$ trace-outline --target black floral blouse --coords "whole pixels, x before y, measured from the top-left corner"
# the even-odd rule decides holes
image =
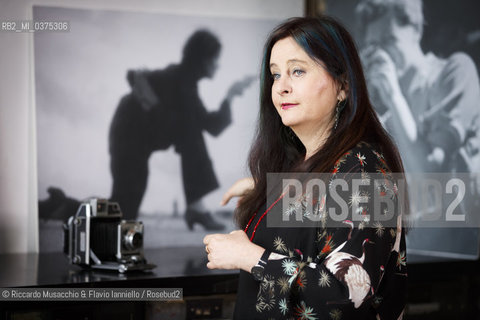
[[[254,226],[258,225],[252,241],[271,252],[265,268],[263,281],[255,281],[251,274],[241,270],[234,319],[299,319],[303,320],[324,319],[401,319],[406,301],[407,278],[405,237],[400,215],[395,218],[396,224],[383,225],[380,221],[356,220],[344,220],[345,227],[322,226],[307,228],[277,228],[267,227],[265,218],[258,223],[262,214],[257,214],[247,230],[247,235],[251,238]],[[359,174],[367,178],[369,173],[379,173],[389,177],[390,171],[382,155],[367,144],[361,143],[341,157],[336,163],[332,175],[341,174],[348,179],[350,174]],[[372,196],[367,194],[358,195],[352,193],[346,201],[350,207],[362,196],[363,201],[359,209],[366,213],[374,206]],[[396,202],[396,185],[393,181],[390,190]],[[375,192],[387,194],[384,185]]]

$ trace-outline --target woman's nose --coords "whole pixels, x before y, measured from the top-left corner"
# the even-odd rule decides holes
[[[276,83],[277,85],[277,89],[276,87],[277,94],[282,95],[290,93],[292,89],[290,79],[287,77],[283,77],[279,79],[278,79]]]

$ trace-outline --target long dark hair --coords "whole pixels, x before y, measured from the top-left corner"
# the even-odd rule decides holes
[[[237,207],[235,215],[237,224],[243,228],[254,213],[266,202],[267,173],[296,171],[309,172],[331,172],[335,163],[343,154],[357,145],[360,141],[372,143],[382,152],[392,172],[403,173],[404,169],[398,150],[390,137],[381,124],[369,99],[364,74],[354,41],[350,35],[342,25],[331,17],[322,16],[314,18],[292,18],[281,24],[272,31],[265,43],[263,61],[261,67],[260,110],[256,135],[249,156],[249,168],[255,183],[254,189],[244,196]],[[272,102],[271,90],[273,82],[269,67],[272,48],[277,41],[291,36],[312,59],[323,64],[339,87],[346,91],[347,96],[335,130],[327,139],[321,148],[313,155],[304,162],[305,149],[302,143],[292,133],[291,129],[284,126]]]

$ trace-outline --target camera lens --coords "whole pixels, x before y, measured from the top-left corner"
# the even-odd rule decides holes
[[[142,234],[136,233],[133,236],[132,243],[132,247],[136,248],[140,248],[142,246],[143,242],[143,238]]]
[[[143,244],[143,235],[135,230],[131,229],[125,234],[124,239],[124,246],[129,250],[135,250],[141,248]]]

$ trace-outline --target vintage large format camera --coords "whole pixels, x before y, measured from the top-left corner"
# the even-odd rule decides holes
[[[96,269],[117,270],[122,273],[131,270],[142,270],[153,269],[155,265],[147,263],[143,253],[143,242],[144,228],[142,222],[122,220],[122,213],[119,204],[115,202],[110,202],[106,199],[92,198],[82,203],[74,216],[70,217],[64,227],[64,252],[68,255],[70,263]]]

